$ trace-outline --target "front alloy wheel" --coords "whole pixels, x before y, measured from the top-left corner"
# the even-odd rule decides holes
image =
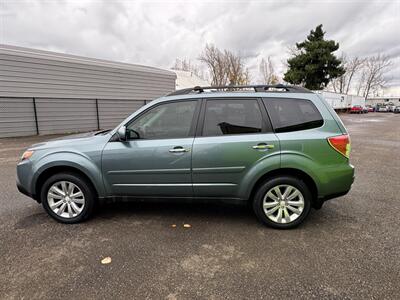
[[[43,206],[49,215],[56,220],[63,223],[77,223],[85,220],[92,214],[96,201],[96,193],[91,183],[80,174],[66,172],[53,175],[46,180],[43,185],[41,191],[41,201]]]
[[[71,182],[67,181],[58,181],[51,186],[48,192],[47,197],[48,204],[51,210],[56,214],[63,218],[72,218],[76,217],[83,211],[85,204],[85,198],[82,191],[78,186]]]

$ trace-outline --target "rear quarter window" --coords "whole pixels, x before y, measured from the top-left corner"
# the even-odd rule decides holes
[[[267,108],[273,126],[276,132],[286,132],[303,130],[321,127],[324,122],[320,113],[314,104],[310,100],[302,99],[276,98],[264,98],[263,101]]]

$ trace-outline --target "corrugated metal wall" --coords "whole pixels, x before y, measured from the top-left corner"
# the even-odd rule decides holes
[[[48,134],[83,131],[89,131],[97,129],[96,105],[95,100],[89,99],[72,99],[36,98],[36,102],[37,116],[40,134]]]
[[[34,114],[33,103],[32,99],[26,98],[0,98],[0,137],[24,136],[33,135],[37,134],[36,129]]]
[[[133,112],[135,111],[146,103],[143,101],[116,100],[98,100],[99,120],[100,128],[105,129],[114,127],[120,123]]]
[[[43,135],[47,134],[70,133],[113,128],[135,111],[145,104],[145,101],[130,100],[76,99],[40,98],[0,98],[0,137],[10,137],[36,135],[38,132]]]
[[[0,137],[11,136],[30,135],[36,133],[34,113],[32,99],[36,99],[37,120],[40,134],[71,132],[93,130],[99,128],[109,128],[114,126],[145,103],[175,90],[176,75],[172,72],[156,68],[87,58],[5,45],[0,45]],[[22,122],[14,121],[23,118]],[[22,99],[24,96],[31,99]],[[95,106],[98,98],[98,107]]]

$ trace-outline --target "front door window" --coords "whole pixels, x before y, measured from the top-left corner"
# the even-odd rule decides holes
[[[184,138],[189,136],[192,124],[192,123],[197,101],[179,101],[181,102],[176,102],[159,105],[150,110],[142,115],[127,126],[128,138],[151,139],[167,139]]]

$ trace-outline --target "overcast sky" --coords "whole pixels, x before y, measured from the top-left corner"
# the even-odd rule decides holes
[[[311,29],[322,22],[328,38],[334,39],[340,43],[339,55],[342,50],[349,56],[365,56],[381,53],[390,56],[393,61],[393,65],[386,75],[390,86],[400,86],[400,1],[251,1],[122,1],[112,0],[106,1],[62,0],[58,1],[30,0],[0,0],[0,42],[15,45],[112,60],[169,68],[173,65],[175,58],[188,58],[195,62],[206,43],[214,43],[217,47],[239,52],[244,56],[255,81],[258,75],[257,67],[262,57],[270,56],[278,66],[279,72],[284,72],[284,62],[288,57],[287,48],[304,39]]]

